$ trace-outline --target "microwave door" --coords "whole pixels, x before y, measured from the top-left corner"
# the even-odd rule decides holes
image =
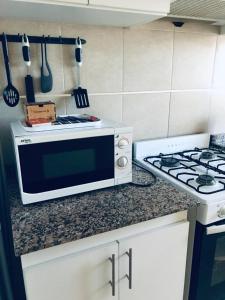
[[[23,192],[32,194],[39,193],[71,187],[79,186],[85,184],[101,181],[114,178],[114,135],[108,135],[104,136],[101,136],[75,139],[23,145],[18,145],[18,151],[22,182]]]

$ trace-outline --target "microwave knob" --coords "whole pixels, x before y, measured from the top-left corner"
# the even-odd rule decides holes
[[[127,167],[126,166],[128,163],[128,158],[125,156],[120,157],[117,161],[117,165],[121,168]]]
[[[225,217],[225,207],[221,207],[218,211],[218,217],[223,218]]]
[[[122,149],[127,147],[129,144],[129,140],[125,138],[121,138],[123,139],[120,139],[118,143],[118,147]]]

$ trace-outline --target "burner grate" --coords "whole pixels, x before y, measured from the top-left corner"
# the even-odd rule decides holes
[[[160,163],[162,166],[169,167],[175,167],[179,165],[179,160],[177,158],[171,157],[162,157]]]
[[[196,152],[200,154],[205,150],[208,150],[206,149],[200,149],[196,148],[195,150],[189,150],[177,153],[178,154],[182,157],[194,162],[199,165],[201,165],[205,167],[206,169],[210,169],[223,175],[225,175],[225,171],[220,169],[221,166],[225,165],[225,160],[225,156],[222,156],[223,153],[219,151],[214,151],[214,153],[218,158],[208,160],[207,162],[203,162],[201,156],[198,158],[194,158],[195,155],[196,157]],[[219,162],[221,162],[221,160],[224,161],[223,163],[218,163],[217,165],[213,166],[212,163]],[[190,153],[192,154],[187,154]],[[193,152],[195,153],[192,153]]]
[[[197,183],[207,186],[211,186],[216,184],[216,182],[213,176],[206,174],[202,174],[198,176],[196,180]]]
[[[144,161],[155,167],[164,173],[170,176],[193,189],[197,192],[203,194],[212,194],[220,192],[225,190],[225,176],[212,176],[208,174],[208,171],[211,170],[221,175],[225,175],[225,171],[221,170],[220,167],[225,165],[225,157],[222,153],[218,151],[214,151],[214,155],[218,157],[214,159],[210,159],[205,163],[205,157],[202,161],[201,153],[205,151],[212,152],[212,150],[207,148],[205,149],[197,149],[179,152],[172,154],[161,154],[154,156],[149,156],[143,159]],[[167,158],[175,159],[174,156],[176,156],[176,161],[179,166],[172,166],[164,165],[161,163],[163,159]],[[195,169],[200,166],[204,167],[206,174],[202,174]],[[209,165],[214,162],[220,161],[216,166]],[[213,190],[203,190],[206,188],[212,188],[213,186]],[[186,175],[191,177],[187,179],[184,179]],[[196,154],[200,154],[198,158],[195,158]],[[191,164],[186,166],[185,162],[187,162]],[[217,182],[219,186],[215,187]],[[178,170],[178,173],[173,172]],[[222,164],[221,161],[222,160],[224,161]]]
[[[201,155],[200,156],[201,159],[210,160],[208,159],[212,159],[216,156],[215,155],[213,151],[211,151],[205,150],[207,151],[202,151]]]

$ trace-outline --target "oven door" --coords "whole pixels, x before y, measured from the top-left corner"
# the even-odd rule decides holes
[[[193,256],[192,271],[190,293],[190,300],[225,300],[225,220],[223,220],[210,225],[211,226],[204,226],[197,222]]]
[[[17,159],[20,170],[20,185],[21,183],[23,193],[34,194],[38,194],[56,190],[85,185],[92,183],[97,183],[108,180],[114,179],[114,135],[110,134],[109,135],[91,136],[87,137],[53,141],[41,142],[23,145],[18,145]],[[56,192],[55,197],[63,196],[65,194],[57,194]],[[76,193],[76,189],[70,191],[71,193]]]

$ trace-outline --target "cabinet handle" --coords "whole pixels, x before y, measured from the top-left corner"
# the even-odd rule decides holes
[[[110,286],[111,284],[112,290],[112,296],[115,296],[115,254],[112,254],[112,257],[109,257],[109,259],[112,264],[112,280],[109,281]]]
[[[126,276],[127,280],[128,278],[129,284],[129,289],[132,289],[132,248],[129,249],[129,252],[126,252],[127,256],[128,254],[129,260],[129,276],[127,273]]]

